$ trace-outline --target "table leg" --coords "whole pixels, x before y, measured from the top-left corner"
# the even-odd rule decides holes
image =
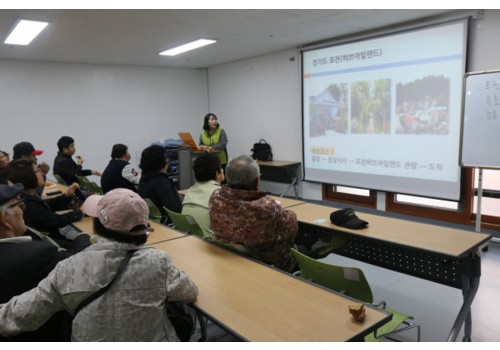
[[[471,340],[472,327],[471,308],[472,303],[479,287],[480,278],[481,272],[480,274],[481,263],[479,255],[474,252],[470,266],[464,272],[462,289],[463,291],[464,301],[448,337],[447,341],[455,341],[462,326],[464,323],[464,336],[463,341],[470,342]]]
[[[292,182],[288,185],[287,189],[281,194],[280,193],[280,197],[282,197],[292,188],[294,189],[295,197],[295,199],[299,199],[298,194],[298,192],[296,186],[297,182],[297,178],[295,177],[294,177]]]

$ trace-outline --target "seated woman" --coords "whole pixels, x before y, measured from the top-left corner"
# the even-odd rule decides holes
[[[193,170],[197,183],[188,189],[183,200],[182,214],[189,214],[195,219],[203,231],[205,237],[215,237],[210,227],[209,206],[209,200],[214,190],[220,188],[221,184],[224,180],[224,173],[221,167],[220,158],[214,153],[204,153],[196,158],[193,164]]]
[[[167,254],[152,247],[144,246],[150,231],[148,220],[149,211],[146,203],[139,195],[127,189],[119,188],[109,192],[103,196],[95,195],[88,197],[83,206],[86,213],[94,218],[94,231],[97,242],[83,251],[59,263],[51,273],[35,288],[0,305],[0,336],[6,336],[37,328],[54,313],[64,309],[74,315],[71,341],[97,342],[96,341],[117,342],[174,341],[179,340],[166,312],[166,302],[190,303],[198,297],[198,288],[188,275],[178,269]],[[111,288],[105,290],[104,294],[82,307],[84,301],[112,282]],[[126,256],[130,259],[125,267],[120,270]],[[118,279],[113,278],[119,273]]]
[[[162,216],[161,223],[172,223],[163,207],[175,212],[180,213],[182,209],[182,203],[177,190],[173,182],[166,173],[167,169],[168,161],[165,154],[165,149],[158,145],[152,145],[143,150],[139,167],[141,168],[142,172],[141,178],[139,183],[138,192],[142,198],[149,198],[157,207],[160,211]]]
[[[24,220],[27,225],[39,231],[46,233],[59,244],[66,248],[73,248],[73,240],[77,233],[77,231],[68,225],[81,219],[84,213],[79,209],[73,209],[63,214],[55,214],[56,211],[68,210],[72,202],[75,192],[79,188],[79,184],[74,183],[68,188],[64,194],[51,199],[43,200],[36,192],[37,188],[45,184],[41,171],[31,160],[19,159],[11,162],[9,166],[9,180],[13,183],[21,183],[24,187],[21,197],[25,203]]]

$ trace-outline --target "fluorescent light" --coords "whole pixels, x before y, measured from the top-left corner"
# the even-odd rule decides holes
[[[216,42],[216,40],[203,39],[199,39],[199,40],[194,41],[177,47],[160,53],[160,55],[175,56],[175,55],[199,48]]]
[[[41,22],[25,20],[20,20],[7,38],[4,42],[6,44],[24,45],[28,45],[48,24],[47,22]]]

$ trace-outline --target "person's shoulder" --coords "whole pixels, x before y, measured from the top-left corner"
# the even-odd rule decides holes
[[[55,158],[54,163],[60,163],[69,162],[73,162],[73,159],[69,156],[62,153],[58,153]]]
[[[163,262],[167,263],[172,260],[170,256],[165,252],[160,250],[153,247],[145,247],[141,249],[139,249],[139,254],[142,258],[150,260],[161,261],[165,261]]]
[[[58,248],[50,243],[46,241],[38,240],[32,240],[27,242],[17,243],[1,243],[0,248],[4,248],[2,254],[3,255],[9,255],[15,259],[27,259],[36,260],[42,257],[45,259],[50,258],[57,254]],[[16,262],[11,262],[14,264]]]

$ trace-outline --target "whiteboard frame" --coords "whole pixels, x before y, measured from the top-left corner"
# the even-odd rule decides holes
[[[465,127],[466,98],[467,92],[467,79],[471,76],[493,74],[500,74],[500,69],[496,69],[494,70],[487,70],[472,72],[467,72],[464,76],[463,86],[462,111],[462,118],[460,138],[460,147],[459,154],[460,166],[464,168],[492,169],[496,170],[500,169],[500,152],[498,156],[499,160],[499,165],[491,165],[468,163],[464,163],[463,156],[463,150]]]

